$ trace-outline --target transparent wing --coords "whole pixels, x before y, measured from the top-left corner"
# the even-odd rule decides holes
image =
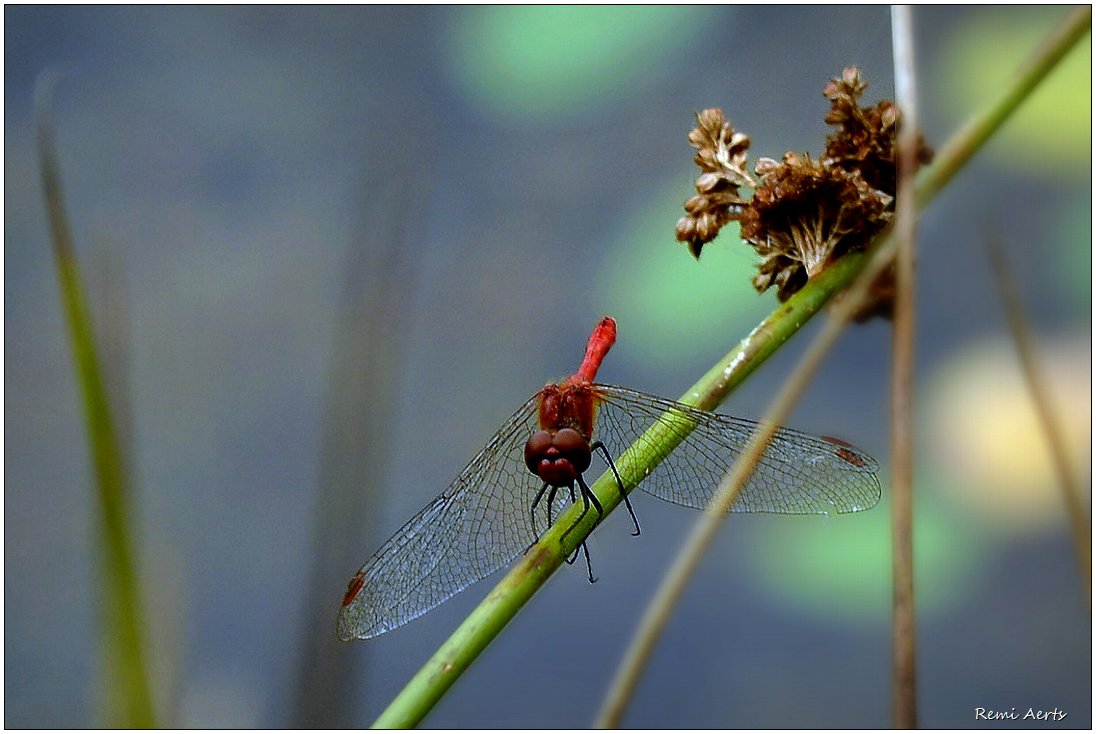
[[[669,400],[618,386],[595,385],[602,400],[595,425],[595,439],[603,442],[614,457],[640,439],[648,428],[657,423],[671,433],[683,437],[679,446],[657,467],[641,466],[639,475],[650,474],[637,485],[647,493],[676,504],[704,510],[727,471],[743,452],[758,422],[705,411]],[[878,465],[870,456],[841,441],[780,427],[748,482],[731,507],[731,512],[761,512],[791,514],[822,514],[855,512],[873,507],[879,499]],[[696,427],[689,433],[686,426],[695,423]]]
[[[422,615],[473,583],[507,565],[536,539],[530,516],[530,504],[543,482],[524,466],[523,446],[537,426],[537,394],[514,413],[452,482],[445,491],[397,531],[354,577],[338,618],[337,631],[340,640],[375,637]]]
[[[514,413],[442,494],[404,525],[359,571],[352,581],[338,619],[337,634],[343,640],[374,637],[420,616],[473,583],[497,571],[523,552],[548,523],[548,517],[537,518],[538,528],[533,527],[529,506],[543,482],[524,465],[523,446],[536,427],[539,392]],[[595,385],[601,399],[594,436],[615,456],[640,440],[651,426],[659,427],[680,439],[680,445],[659,464],[636,466],[640,488],[657,497],[683,506],[704,509],[726,472],[745,447],[757,422],[713,413],[637,391],[610,385]],[[730,511],[804,514],[853,512],[873,507],[879,500],[878,466],[872,458],[844,442],[781,428]],[[561,491],[552,504],[557,517],[571,499]]]

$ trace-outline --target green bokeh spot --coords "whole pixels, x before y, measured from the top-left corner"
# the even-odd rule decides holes
[[[719,17],[720,9],[706,6],[663,5],[659,6],[496,6],[467,7],[455,12],[450,29],[450,59],[448,67],[459,89],[494,114],[512,118],[569,117],[618,98],[621,93],[638,89],[673,72],[675,59],[683,64],[705,30]]]
[[[1021,64],[1068,11],[1061,8],[1007,8],[986,6],[950,28],[938,63],[934,65],[935,80],[930,87],[941,91],[944,102],[957,119],[965,119],[984,107],[1011,79]],[[1091,133],[1091,37],[1086,37],[1076,46],[1006,124],[988,148],[989,153],[1011,165],[1038,169],[1048,174],[1061,175],[1063,165],[1074,175],[1090,173]]]
[[[884,488],[884,500],[870,511],[821,521],[817,518],[781,518],[756,539],[758,546],[753,567],[760,584],[786,604],[809,613],[852,622],[867,621],[887,622],[891,614],[891,553],[889,492]],[[931,614],[963,601],[966,583],[983,555],[985,541],[969,531],[942,502],[921,492],[915,503],[914,542],[917,605],[919,614]]]
[[[635,208],[608,250],[601,271],[607,274],[603,294],[607,311],[644,338],[620,340],[618,351],[642,350],[640,358],[654,369],[701,360],[706,364],[734,345],[779,304],[772,292],[758,294],[750,283],[758,260],[752,249],[740,240],[737,222],[725,227],[715,241],[706,245],[699,261],[693,258],[682,244],[675,241],[674,226],[682,214],[681,203],[695,192],[689,179],[684,179],[667,187],[645,206]]]

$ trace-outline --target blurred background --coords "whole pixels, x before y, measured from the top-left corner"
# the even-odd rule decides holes
[[[752,139],[751,158],[823,149],[826,81],[854,63],[870,83],[866,103],[893,96],[889,9],[882,7],[472,7],[434,8],[5,7],[5,726],[81,728],[102,723],[103,682],[98,661],[100,543],[85,426],[58,296],[34,144],[32,89],[44,69],[61,71],[53,112],[67,203],[133,471],[134,523],[160,722],[181,727],[366,726],[499,578],[483,581],[421,619],[370,642],[336,643],[333,620],[349,576],[409,517],[439,492],[507,416],[546,381],[573,372],[590,329],[604,312],[617,317],[621,337],[599,376],[606,381],[676,398],[777,304],[748,283],[755,258],[731,227],[695,262],[672,234],[696,172],[686,138],[696,110],[717,105]],[[1090,43],[1087,38],[1024,109],[923,216],[918,260],[916,538],[921,725],[975,727],[974,707],[1060,709],[1069,714],[1057,727],[1091,727],[1091,629],[1054,474],[1020,373],[982,245],[996,232],[1013,267],[1068,434],[1073,464],[1090,487],[1091,261]],[[846,438],[881,460],[885,499],[874,511],[836,518],[732,516],[658,645],[624,725],[648,727],[876,727],[889,725],[890,591],[888,396],[891,327],[882,321],[848,330],[789,423],[800,429]],[[698,515],[638,493],[633,501],[645,533],[631,539],[628,518],[618,512],[589,540],[598,584],[591,586],[580,563],[553,578],[423,722],[430,727],[583,727],[590,723],[642,608]],[[924,135],[935,148],[997,91],[1067,8],[916,9]],[[818,327],[808,326],[724,405],[726,412],[757,417]]]

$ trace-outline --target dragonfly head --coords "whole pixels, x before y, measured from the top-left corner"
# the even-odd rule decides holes
[[[563,428],[556,431],[538,430],[533,433],[526,444],[524,452],[525,462],[529,470],[551,486],[558,487],[570,486],[591,464],[591,448],[589,442],[574,428]]]

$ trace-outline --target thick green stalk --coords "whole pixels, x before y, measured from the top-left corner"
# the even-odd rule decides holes
[[[571,507],[502,580],[418,672],[373,724],[377,728],[411,727],[419,723],[450,686],[572,552],[596,522],[592,512],[580,519],[581,506]],[[711,410],[824,305],[836,292],[851,283],[869,260],[856,252],[841,259],[780,306],[681,397],[681,402]],[[960,131],[938,152],[935,162],[917,177],[918,208],[924,208],[1014,111],[1063,56],[1086,33],[1091,19],[1090,7],[1078,9],[1061,25],[997,101]],[[679,434],[655,427],[652,431],[661,432],[662,443],[656,446],[647,435],[622,454],[618,467],[628,490],[641,478],[635,475],[640,464],[626,458],[640,446],[646,446],[650,456],[666,457],[681,439]],[[610,476],[602,476],[592,487],[607,513],[620,502],[620,495]],[[872,250],[873,269],[881,271],[894,255],[894,240],[881,235]],[[577,521],[573,532],[560,536]]]
[[[769,428],[759,428],[709,504],[720,509],[701,518],[677,555],[646,610],[604,702],[596,725],[603,728],[617,728],[624,710],[657,639],[676,602],[723,519],[735,496],[759,457],[761,449],[771,436]],[[887,232],[877,237],[870,250],[871,254],[856,281],[850,285],[839,304],[830,311],[832,316],[814,339],[765,416],[764,426],[783,422],[814,371],[876,279],[894,259],[900,239]],[[1013,85],[1004,91],[1001,99],[975,118],[945,146],[933,165],[922,172],[913,193],[919,209],[924,208],[960,168],[988,139],[1036,85],[1030,74],[1019,74]],[[1045,76],[1083,34],[1089,23],[1089,13],[1080,12],[1072,14],[1051,36],[1028,66]]]
[[[44,195],[58,276],[61,299],[68,327],[77,379],[83,399],[100,512],[99,539],[104,552],[104,566],[100,569],[103,586],[103,610],[101,648],[106,664],[107,726],[127,728],[153,728],[156,724],[141,635],[140,595],[132,548],[127,478],[111,410],[64,204],[52,130],[48,120],[49,79],[44,79],[39,86],[38,144]]]
[[[397,728],[415,726],[459,676],[584,539],[596,521],[595,513],[583,513],[579,503],[566,511],[465,620],[373,724],[374,728]],[[821,308],[829,298],[855,276],[865,259],[861,253],[845,257],[778,308],[680,398],[682,402],[709,410],[717,406],[725,397]],[[668,455],[683,435],[667,430],[661,421],[615,462],[627,489],[632,489],[643,477],[642,468]],[[613,476],[607,473],[591,486],[607,513],[622,500]],[[574,530],[562,536],[576,522]]]
[[[618,728],[621,716],[665,622],[724,516],[724,514],[707,514],[700,519],[659,585],[658,591],[647,607],[604,702],[596,725],[605,728]],[[899,239],[886,232],[875,239],[870,256],[859,277],[849,288],[823,328],[817,335],[766,414],[764,423],[779,424],[783,421],[813,372],[875,280],[894,259]],[[999,100],[975,118],[945,146],[933,165],[923,171],[917,182],[915,196],[919,209],[924,208],[961,167],[988,139],[1036,85],[1030,75],[1020,74]],[[759,455],[756,449],[767,441],[766,430],[758,430],[711,503],[728,508]],[[1060,60],[1067,49],[1081,37],[1088,24],[1087,13],[1074,13],[1052,35],[1053,43],[1044,43],[1041,52],[1055,61]],[[1054,65],[1037,56],[1027,67],[1039,70],[1044,77]]]

